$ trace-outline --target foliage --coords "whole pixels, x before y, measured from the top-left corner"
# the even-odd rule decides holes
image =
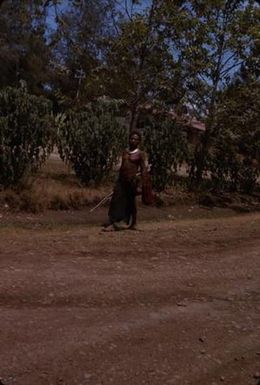
[[[178,166],[181,165],[188,155],[188,147],[186,134],[184,130],[181,126],[177,125],[175,121],[164,116],[150,118],[147,122],[144,131],[145,143],[145,147],[149,156],[149,162],[151,165],[151,172],[154,188],[158,191],[164,190],[166,186],[172,184]]]
[[[76,137],[83,138],[82,152],[87,153],[86,145],[93,146],[92,152],[102,163],[97,175],[84,176],[84,167],[75,166],[76,172],[86,184],[92,179],[99,180],[110,167],[104,161],[89,138],[90,127],[94,126],[101,144],[105,148],[101,139],[104,135],[109,144],[114,143],[113,126],[117,134],[119,129],[114,119],[115,113],[100,105],[94,106],[93,101],[102,96],[124,100],[130,129],[135,128],[143,111],[150,107],[160,111],[170,108],[176,111],[184,105],[200,120],[206,123],[206,130],[188,158],[190,169],[190,178],[197,186],[206,172],[211,171],[215,185],[240,189],[252,189],[255,183],[259,149],[258,128],[253,124],[259,118],[242,100],[251,100],[253,105],[258,98],[254,91],[259,69],[259,1],[251,0],[184,1],[156,0],[143,1],[137,0],[91,0],[87,1],[37,0],[0,0],[1,5],[0,24],[0,89],[7,86],[18,87],[22,78],[27,82],[29,92],[37,95],[46,94],[54,103],[54,113],[69,113],[56,116],[56,122],[61,128],[60,133],[64,135],[61,146],[64,159],[70,160],[75,164],[83,164],[73,152],[76,145]],[[167,152],[175,168],[176,150],[173,155],[157,145],[155,154]],[[165,118],[158,117],[159,121],[151,123],[164,133]],[[170,181],[173,174],[169,172],[168,177],[157,183],[159,189]],[[237,73],[247,85],[234,86]],[[160,139],[159,143],[167,148],[168,143]],[[160,160],[164,168],[168,169],[168,163]],[[249,79],[248,71],[255,76],[255,80]],[[93,158],[90,163],[97,169]],[[98,116],[100,108],[103,112]]]
[[[239,143],[241,139],[241,136],[235,136],[228,130],[226,130],[218,136],[214,142],[214,147],[209,159],[209,171],[211,172],[213,185],[216,190],[223,190],[228,189],[232,191],[236,191],[239,190],[248,193],[252,193],[256,185],[257,177],[259,175],[259,171],[254,166],[250,158],[246,157],[239,153]]]
[[[125,127],[120,123],[116,115],[117,111],[115,103],[104,100],[100,100],[96,102],[88,104],[79,110],[75,109],[69,110],[66,114],[66,118],[60,126],[59,133],[59,149],[62,159],[71,163],[74,170],[81,182],[85,184],[94,183],[99,183],[112,169],[117,160],[118,154],[122,149],[125,143],[126,131]]]
[[[21,181],[29,172],[37,169],[46,159],[52,148],[52,141],[53,129],[51,115],[51,103],[43,97],[38,97],[28,94],[26,87],[22,85],[19,89],[15,88],[7,88],[0,91],[0,184],[4,186],[14,185]]]
[[[163,102],[174,101],[179,100],[179,88],[181,88],[179,75],[180,67],[172,54],[172,50],[161,31],[161,25],[158,21],[157,8],[156,1],[152,1],[143,13],[138,13],[130,16],[118,24],[117,29],[118,33],[115,37],[110,39],[108,51],[106,55],[106,65],[105,70],[106,78],[104,82],[106,91],[113,97],[125,98],[130,114],[130,130],[135,128],[140,110],[146,105],[153,105],[159,100]]]
[[[107,20],[110,7],[111,0],[90,0],[86,1],[69,1],[64,8],[61,0],[55,7],[57,28],[50,36],[52,48],[52,63],[53,75],[50,83],[52,88],[64,95],[73,103],[78,102],[84,104],[104,94],[104,90],[97,73],[100,65],[102,65],[102,58],[104,47],[103,41],[109,34],[109,21]]]
[[[38,0],[17,0],[15,1],[5,0],[1,6],[0,21],[0,39],[1,43],[0,48],[0,88],[8,86],[18,87],[21,79],[25,80],[27,84],[29,92],[35,94],[40,94],[44,93],[44,86],[48,83],[50,76],[49,59],[50,61],[51,48],[47,42],[47,38],[48,30],[45,9],[43,5],[45,2]]]
[[[212,173],[215,184],[219,187],[229,186],[236,190],[240,189],[247,192],[251,192],[255,187],[257,179],[259,175],[260,151],[260,129],[259,125],[260,115],[260,85],[259,81],[251,78],[244,80],[239,79],[222,95],[222,106],[219,108],[217,117],[218,127],[218,131],[213,138],[209,169]]]
[[[183,1],[177,14],[176,2],[163,2],[161,11],[164,29],[164,33],[172,43],[173,49],[181,64],[184,77],[183,86],[186,90],[184,99],[192,106],[198,117],[206,122],[206,130],[200,145],[196,148],[191,169],[193,173],[191,177],[196,179],[196,182],[200,182],[204,171],[207,169],[207,161],[211,145],[211,141],[217,130],[216,116],[218,108],[220,93],[232,83],[235,74],[251,54],[254,49],[257,36],[257,26],[259,22],[259,9],[256,1],[235,0],[205,1]]]

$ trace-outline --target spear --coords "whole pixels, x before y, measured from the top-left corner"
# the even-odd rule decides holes
[[[89,212],[93,212],[95,210],[103,204],[112,197],[113,193],[113,191],[107,195],[103,198],[102,199],[96,206],[92,208]]]

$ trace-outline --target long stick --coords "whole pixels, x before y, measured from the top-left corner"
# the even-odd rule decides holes
[[[111,197],[112,197],[113,193],[112,191],[111,193],[110,193],[101,200],[96,206],[92,208],[89,212],[92,212],[99,207],[104,203]]]

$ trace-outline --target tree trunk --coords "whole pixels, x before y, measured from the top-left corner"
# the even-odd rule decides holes
[[[135,109],[131,111],[131,117],[129,127],[129,133],[130,133],[137,128],[137,123],[139,114],[137,110]]]

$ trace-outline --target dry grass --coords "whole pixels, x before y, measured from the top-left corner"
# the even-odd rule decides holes
[[[96,187],[85,187],[80,184],[78,180],[69,167],[64,164],[60,159],[50,159],[39,173],[26,182],[25,186],[21,189],[8,189],[0,192],[0,205],[15,211],[25,211],[37,213],[49,209],[60,210],[79,209],[85,206],[89,206],[94,205],[98,202],[111,191],[112,187],[111,183]]]
[[[54,210],[59,210],[80,209],[87,206],[95,206],[101,199],[112,191],[113,185],[113,181],[107,183],[97,187],[93,186],[89,187],[82,186],[71,169],[61,161],[57,154],[53,154],[44,167],[20,189],[8,189],[0,192],[0,209],[6,208],[15,211],[23,211],[36,213],[44,211],[49,209]],[[237,207],[244,210],[260,209],[260,197],[259,193],[254,196],[247,196],[239,194],[229,193],[215,196],[206,191],[199,193],[191,193],[184,184],[179,183],[177,187],[173,187],[166,190],[162,193],[156,195],[156,206],[186,205],[198,203],[202,205],[211,207],[215,206],[224,207]]]

